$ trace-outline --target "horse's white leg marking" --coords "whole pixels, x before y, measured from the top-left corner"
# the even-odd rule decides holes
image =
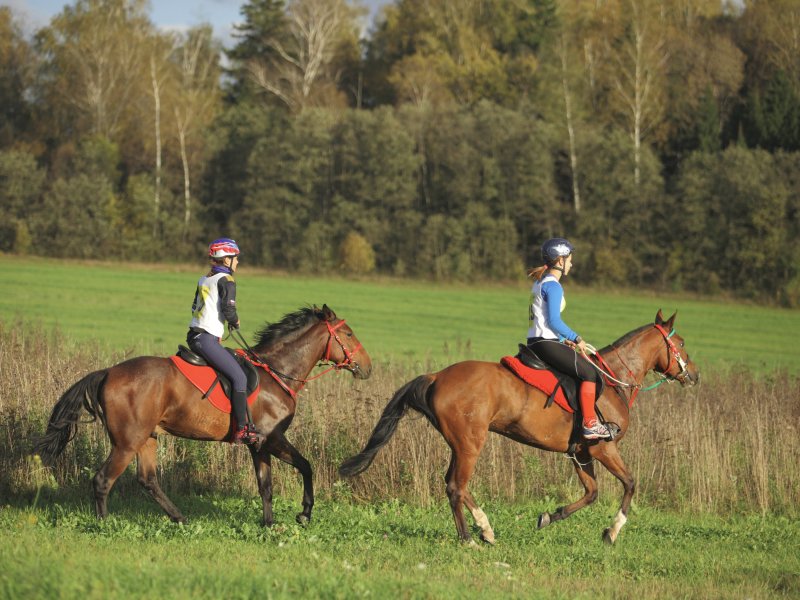
[[[470,509],[475,522],[482,530],[482,539],[490,544],[494,544],[495,538],[493,530],[486,515],[479,506],[474,509]]]
[[[619,532],[624,525],[627,522],[627,518],[620,509],[616,515],[613,522],[611,527],[608,532],[609,537],[612,543],[614,542]]]

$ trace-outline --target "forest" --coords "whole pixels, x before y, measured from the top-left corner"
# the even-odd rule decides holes
[[[365,6],[349,0],[253,0],[243,3],[233,45],[223,46],[208,23],[180,33],[158,30],[143,0],[75,0],[37,31],[26,33],[12,7],[0,8],[0,253],[68,258],[155,262],[199,260],[209,239],[227,235],[238,240],[248,265],[291,272],[391,276],[437,281],[506,281],[525,277],[525,267],[539,264],[538,247],[548,236],[568,236],[577,247],[575,279],[584,284],[725,295],[785,306],[800,306],[800,0],[497,0],[393,0],[369,23]]]

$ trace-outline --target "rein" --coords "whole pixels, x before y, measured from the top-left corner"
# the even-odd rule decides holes
[[[312,377],[301,379],[295,378],[272,368],[252,349],[237,328],[230,331],[236,333],[234,338],[243,348],[236,352],[243,356],[251,363],[265,370],[291,398],[296,400],[297,395],[307,383],[335,370],[352,367],[355,372],[361,368],[352,356],[362,348],[361,342],[354,350],[349,350],[341,339],[336,331],[345,324],[346,320],[342,319],[333,327],[330,322],[325,321],[329,334],[325,355],[318,364],[328,364],[332,362],[330,358],[333,339],[338,342],[346,358],[341,362],[332,364],[329,368]],[[285,381],[288,380],[301,383],[299,389],[295,392]]]

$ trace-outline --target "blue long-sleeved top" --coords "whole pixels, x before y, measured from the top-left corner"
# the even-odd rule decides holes
[[[566,339],[574,342],[579,338],[578,334],[568,327],[560,315],[566,304],[562,287],[559,281],[551,275],[547,275],[533,285],[531,292],[531,297],[529,313],[529,325],[528,338]]]

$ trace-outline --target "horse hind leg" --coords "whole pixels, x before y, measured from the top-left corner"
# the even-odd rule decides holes
[[[110,491],[118,477],[122,474],[135,455],[135,451],[130,449],[125,449],[112,445],[112,449],[108,457],[96,474],[93,479],[93,485],[97,517],[101,519],[106,518],[108,514],[107,505],[107,498]]]
[[[557,509],[552,513],[542,513],[538,518],[537,528],[541,529],[557,521],[565,519],[579,510],[591,504],[596,500],[598,493],[598,487],[594,471],[594,467],[590,454],[585,450],[583,450],[574,457],[575,469],[578,476],[584,487],[585,493],[580,499],[573,503]]]
[[[139,450],[137,454],[137,477],[139,482],[143,487],[162,508],[173,522],[182,523],[186,523],[187,519],[183,516],[177,507],[173,504],[160,487],[157,477],[157,439],[151,436]]]
[[[479,517],[482,513],[486,525],[488,526],[488,520],[471,497],[467,489],[467,485],[473,473],[477,459],[477,454],[459,453],[454,447],[446,484],[446,491],[454,518],[457,532],[461,541],[474,544],[465,519],[463,508],[465,501],[475,517],[473,508],[480,512]],[[483,519],[479,524],[483,530]],[[491,532],[491,538],[495,535]]]
[[[485,542],[491,545],[495,545],[495,535],[487,516],[485,513],[476,502],[469,491],[465,491],[464,496],[464,503],[470,511],[476,524],[481,530],[481,539]]]
[[[273,509],[272,505],[273,499],[271,466],[271,455],[266,451],[256,450],[251,446],[251,452],[259,493],[262,500],[262,509],[263,517],[262,524],[266,527],[271,527],[274,522]]]

